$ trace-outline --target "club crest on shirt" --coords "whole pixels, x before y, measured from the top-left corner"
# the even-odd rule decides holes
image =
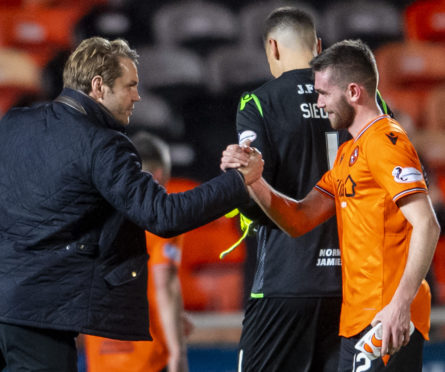
[[[239,145],[242,145],[244,142],[249,140],[251,143],[257,138],[257,134],[254,131],[250,130],[246,130],[239,134]]]
[[[406,167],[404,168],[400,166],[397,166],[393,169],[392,174],[393,176],[395,181],[399,183],[409,183],[414,182],[421,181],[423,177],[421,172],[415,168],[411,167]]]
[[[359,153],[359,146],[357,146],[353,151],[350,158],[349,162],[349,166],[352,166],[357,161]]]

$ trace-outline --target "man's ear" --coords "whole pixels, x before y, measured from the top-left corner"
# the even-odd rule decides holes
[[[365,88],[361,86],[356,83],[349,83],[347,89],[346,94],[350,103],[356,103],[360,98],[362,93],[362,89],[364,89]]]
[[[99,75],[95,75],[97,76],[94,76],[91,82],[91,91],[88,95],[97,101],[99,101],[103,98],[104,94],[104,86],[102,77]]]
[[[317,55],[321,53],[322,49],[322,40],[319,36],[317,39]]]
[[[279,60],[280,60],[280,55],[278,43],[276,39],[270,38],[269,37],[268,41],[270,49],[271,55],[274,59]]]

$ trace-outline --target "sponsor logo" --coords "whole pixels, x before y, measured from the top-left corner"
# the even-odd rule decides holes
[[[352,197],[356,196],[355,195],[355,188],[357,185],[350,175],[349,174],[345,181],[338,179],[337,182],[337,192],[339,196]]]
[[[319,252],[319,256],[317,260],[316,266],[341,266],[341,258],[340,249],[335,248],[333,249],[329,248],[327,249],[321,249]]]
[[[400,166],[397,166],[393,169],[392,174],[393,176],[395,181],[399,183],[408,183],[420,181],[423,179],[422,174],[420,171],[415,168],[409,167],[404,168]]]
[[[390,134],[386,134],[386,135],[390,141],[391,141],[393,145],[396,145],[397,139],[398,141],[398,136],[397,136],[392,132],[388,133]]]
[[[244,142],[249,141],[252,143],[257,137],[257,135],[254,131],[248,130],[246,130],[239,134],[239,145],[242,145]]]
[[[358,158],[359,152],[359,147],[357,146],[353,151],[350,158],[349,165],[350,166],[354,165]]]

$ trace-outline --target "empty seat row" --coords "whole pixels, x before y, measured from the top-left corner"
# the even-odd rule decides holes
[[[171,45],[188,47],[201,54],[205,54],[217,46],[236,43],[256,48],[262,46],[262,29],[265,18],[275,8],[288,5],[299,7],[313,15],[320,34],[327,45],[346,37],[362,38],[374,47],[388,41],[402,38],[403,30],[400,10],[390,2],[386,0],[371,1],[365,0],[331,2],[321,10],[308,1],[297,1],[273,0],[249,2],[236,12],[223,4],[214,1],[194,0],[171,1],[148,12],[146,8],[136,13],[137,6],[118,6],[110,5],[97,8],[76,25],[76,36],[81,39],[97,34],[112,38],[121,36],[138,45],[145,44]],[[141,19],[142,14],[146,19]]]

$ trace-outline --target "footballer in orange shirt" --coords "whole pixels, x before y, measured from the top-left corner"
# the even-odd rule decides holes
[[[330,46],[310,62],[315,75],[315,89],[319,95],[317,105],[328,114],[332,128],[340,130],[347,129],[353,138],[341,146],[332,169],[328,171],[303,200],[297,201],[275,191],[263,178],[249,186],[250,194],[276,224],[292,236],[300,236],[336,214],[341,248],[343,297],[340,325],[341,344],[339,372],[362,371],[400,371],[421,372],[423,343],[428,337],[430,317],[430,290],[424,279],[429,268],[439,236],[440,230],[428,193],[421,165],[416,152],[400,124],[380,111],[375,100],[378,78],[377,66],[371,50],[359,40],[346,40]],[[371,327],[379,323],[382,328],[381,358],[371,360],[354,346]],[[221,169],[248,163],[248,150],[232,144],[223,154]],[[414,323],[416,329],[410,337],[410,320]]]
[[[125,371],[140,372],[160,372],[165,370],[169,360],[169,350],[160,317],[161,315],[158,306],[157,296],[158,292],[155,287],[156,276],[155,271],[157,266],[161,265],[168,270],[177,270],[179,266],[182,247],[182,235],[169,239],[164,239],[146,231],[147,249],[150,256],[149,263],[149,273],[147,293],[148,297],[150,320],[150,333],[154,341],[123,341],[91,336],[85,336],[85,348],[89,372],[121,372]],[[164,308],[164,312],[169,310]],[[178,319],[178,323],[183,321]]]

